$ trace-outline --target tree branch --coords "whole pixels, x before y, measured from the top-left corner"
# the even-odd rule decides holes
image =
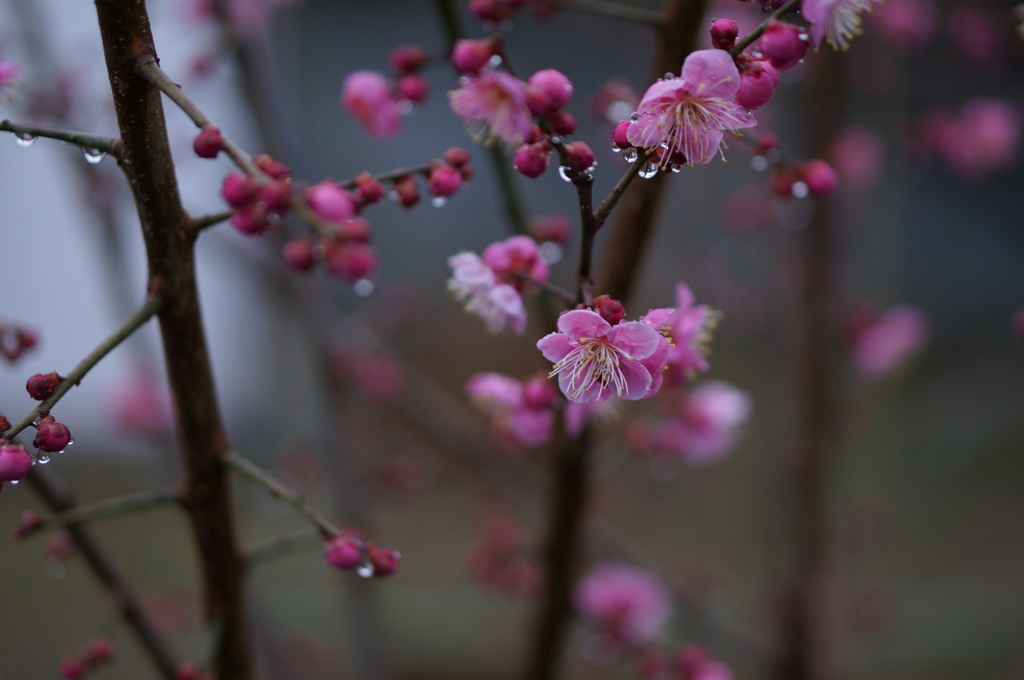
[[[119,159],[121,154],[121,140],[98,136],[83,132],[30,124],[16,123],[4,119],[0,124],[0,131],[5,131],[13,133],[20,139],[48,138],[66,142],[77,145],[88,151],[94,151],[103,153]]]

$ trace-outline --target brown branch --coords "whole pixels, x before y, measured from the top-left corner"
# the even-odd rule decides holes
[[[140,66],[158,60],[144,3],[113,0],[96,0],[101,35],[123,147],[122,167],[129,181],[139,214],[147,253],[149,293],[167,299],[168,305],[159,316],[166,365],[178,418],[179,445],[185,469],[186,484],[182,494],[195,538],[203,578],[206,620],[219,631],[213,654],[213,670],[216,677],[244,680],[251,675],[243,602],[243,563],[231,508],[231,493],[222,459],[228,449],[219,410],[200,311],[194,268],[195,233],[181,204],[165,126],[160,90],[137,75]]]
[[[30,140],[40,137],[62,141],[79,146],[88,151],[93,151],[119,158],[121,150],[121,144],[120,140],[95,135],[87,133],[39,125],[16,123],[4,119],[0,124],[0,131],[13,132],[19,139]]]

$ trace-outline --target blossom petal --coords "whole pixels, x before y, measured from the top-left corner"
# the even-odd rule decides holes
[[[659,344],[664,341],[664,337],[647,324],[639,321],[623,322],[612,328],[608,335],[609,341],[617,348],[629,354],[631,360],[643,360],[650,356],[659,348]]]
[[[559,363],[577,344],[565,335],[557,332],[548,335],[540,339],[537,343],[537,347],[545,358],[555,364]]]
[[[718,49],[706,49],[693,52],[685,59],[682,69],[682,77],[691,93],[700,97],[718,97],[729,100],[739,91],[740,81],[739,72],[732,57],[727,51]]]
[[[600,338],[605,336],[613,329],[608,322],[596,312],[589,310],[573,310],[562,314],[557,320],[557,330],[573,339],[586,338]]]

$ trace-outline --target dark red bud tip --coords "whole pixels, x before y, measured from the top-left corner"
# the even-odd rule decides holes
[[[43,401],[52,395],[60,384],[62,379],[55,371],[47,374],[36,374],[29,378],[26,384],[26,388],[30,397],[38,401]]]
[[[458,147],[452,147],[445,152],[442,157],[445,163],[456,168],[460,168],[469,162],[471,158],[468,150]]]
[[[303,237],[294,239],[285,244],[283,251],[283,256],[288,267],[295,271],[302,272],[306,272],[312,269],[315,263],[315,247],[311,239]]]
[[[268,155],[262,154],[253,158],[254,163],[266,174],[274,179],[281,180],[291,179],[292,175],[290,169],[283,163],[274,159]]]
[[[717,19],[712,24],[710,31],[712,46],[717,49],[730,50],[734,47],[738,36],[738,26],[736,22],[729,19]]]
[[[603,319],[613,326],[621,322],[625,316],[625,311],[623,306],[618,300],[613,300],[607,295],[602,295],[597,297],[593,301],[593,309],[600,314]]]
[[[201,130],[192,143],[194,151],[199,158],[210,159],[216,158],[219,153],[224,147],[224,139],[220,130],[215,126],[209,125],[201,129]]]
[[[380,578],[388,576],[396,572],[398,568],[400,560],[400,553],[392,549],[384,547],[378,547],[368,543],[367,548],[370,561],[373,567],[373,576]]]
[[[50,421],[39,425],[33,444],[39,450],[50,453],[63,451],[71,442],[72,438],[69,429],[62,423]]]

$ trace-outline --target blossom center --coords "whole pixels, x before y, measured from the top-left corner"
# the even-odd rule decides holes
[[[560,361],[555,365],[549,377],[561,374],[568,375],[568,386],[572,393],[570,398],[582,395],[595,385],[598,385],[599,395],[606,389],[614,389],[617,397],[629,392],[620,363],[620,357],[631,361],[635,359],[613,344],[606,338],[579,338],[576,346]]]

